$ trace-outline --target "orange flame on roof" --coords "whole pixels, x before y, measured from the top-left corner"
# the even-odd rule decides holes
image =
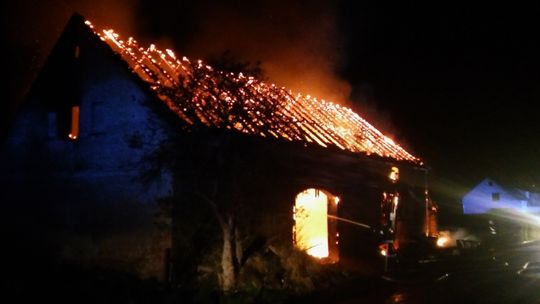
[[[201,124],[210,127],[233,129],[248,134],[317,144],[323,147],[335,146],[340,149],[358,153],[373,154],[398,160],[403,160],[422,165],[421,160],[409,153],[389,138],[384,135],[352,110],[335,103],[316,98],[309,95],[295,94],[281,87],[239,74],[218,72],[198,59],[194,64],[184,56],[180,61],[173,51],[168,49],[164,53],[152,43],[149,48],[140,47],[136,40],[130,37],[127,41],[121,40],[120,36],[111,29],[97,31],[90,21],[85,21],[87,25],[125,61],[129,64],[132,70],[155,91],[160,99],[185,122],[190,125]]]

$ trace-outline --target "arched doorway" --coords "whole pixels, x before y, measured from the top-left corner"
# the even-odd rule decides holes
[[[337,222],[337,209],[339,201],[338,197],[326,191],[313,188],[309,188],[299,193],[295,198],[294,213],[293,242],[298,249],[303,250],[308,254],[319,259],[323,262],[335,263],[339,260]]]

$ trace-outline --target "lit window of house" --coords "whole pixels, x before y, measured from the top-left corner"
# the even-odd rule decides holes
[[[395,183],[396,182],[399,180],[399,169],[396,167],[392,167],[389,176],[390,180]]]
[[[72,106],[71,111],[71,123],[70,132],[68,136],[70,139],[75,140],[79,137],[79,111],[80,113],[79,106],[74,105],[76,106]]]

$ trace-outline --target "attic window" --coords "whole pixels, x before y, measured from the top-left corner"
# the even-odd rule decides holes
[[[71,125],[70,132],[68,136],[71,140],[76,140],[79,136],[79,115],[80,109],[79,111],[79,106],[76,105],[71,107]]]
[[[499,201],[500,199],[500,194],[501,193],[495,192],[493,193],[492,194],[492,201]]]
[[[392,167],[389,176],[390,180],[394,183],[398,181],[399,179],[399,169],[396,167]]]

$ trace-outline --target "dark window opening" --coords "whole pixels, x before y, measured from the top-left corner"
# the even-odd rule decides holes
[[[492,201],[499,201],[500,199],[500,194],[501,193],[495,192],[493,193],[492,194]]]
[[[57,113],[55,112],[49,112],[48,115],[48,138],[52,139],[58,136],[58,128]]]

